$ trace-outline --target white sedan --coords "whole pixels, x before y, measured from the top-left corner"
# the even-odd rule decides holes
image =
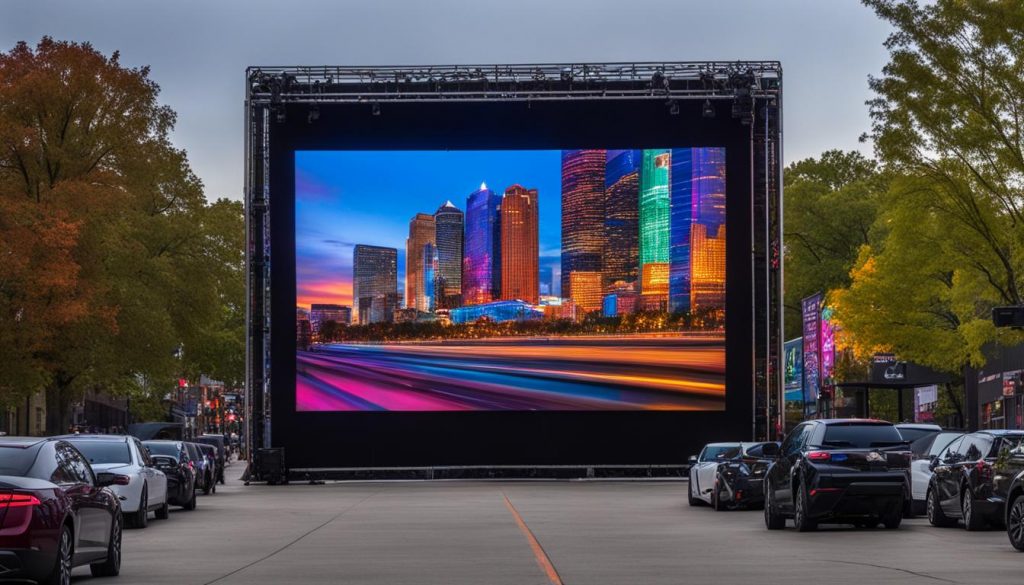
[[[63,438],[73,445],[89,460],[94,472],[110,472],[122,477],[109,488],[118,496],[126,523],[129,527],[146,528],[149,512],[154,511],[158,519],[168,519],[167,482],[165,474],[153,466],[147,449],[135,437],[120,435],[70,435]]]
[[[911,465],[911,485],[914,514],[921,514],[925,513],[927,490],[933,473],[930,466],[931,459],[936,456],[956,439],[965,434],[958,431],[953,432],[944,431],[921,437],[911,443],[911,450],[913,454]]]
[[[741,447],[739,442],[733,443],[711,443],[706,445],[698,456],[690,456],[688,503],[692,506],[702,502],[710,505],[716,471],[720,462],[736,457]]]

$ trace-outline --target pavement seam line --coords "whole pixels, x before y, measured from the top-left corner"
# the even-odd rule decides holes
[[[210,581],[205,582],[203,585],[212,585],[260,563],[280,553],[317,531],[336,520],[349,511],[353,509],[372,497],[378,494],[379,490],[366,496],[350,506],[340,511],[329,519],[321,524],[305,532],[293,540],[264,556],[256,560],[244,565]]]
[[[916,576],[959,585],[961,582],[951,580],[902,568],[863,562],[859,562],[842,560],[828,560],[831,562],[861,566],[868,566],[876,568],[892,570],[901,572]]]
[[[527,540],[538,564],[552,585],[564,585],[557,571],[549,557],[535,536],[516,509],[506,494],[502,492],[506,506],[512,515],[516,523]]]

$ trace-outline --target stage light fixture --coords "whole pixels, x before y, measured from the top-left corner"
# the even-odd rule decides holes
[[[372,108],[371,111],[373,116],[379,116],[381,115],[381,111],[380,104],[375,102],[372,104]]]
[[[703,104],[702,111],[702,116],[705,118],[714,118],[716,114],[716,110],[709,99],[706,99]]]
[[[319,107],[314,104],[309,110],[307,117],[307,123],[311,124],[313,122],[319,119],[320,115]]]
[[[668,110],[670,115],[679,115],[680,111],[679,105],[676,100],[668,100]]]
[[[660,69],[652,75],[651,84],[652,89],[656,90],[666,88],[666,83],[664,74]]]

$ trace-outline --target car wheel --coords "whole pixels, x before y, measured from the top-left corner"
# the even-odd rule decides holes
[[[693,482],[691,479],[688,483],[688,505],[695,507],[702,505],[702,501],[695,497],[693,492],[694,488]]]
[[[904,513],[902,506],[898,507],[894,506],[893,509],[883,516],[881,520],[886,529],[897,529],[901,524]]]
[[[1007,534],[1013,547],[1019,551],[1024,552],[1024,494],[1018,496],[1012,501],[1007,518]]]
[[[955,520],[949,518],[943,511],[939,502],[936,490],[930,488],[926,495],[926,515],[930,524],[937,527],[948,527],[956,524]]]
[[[156,510],[155,515],[156,519],[165,520],[169,518],[169,504],[165,496],[165,500],[162,506]]]
[[[764,505],[764,517],[767,530],[779,530],[785,527],[786,518],[776,511],[776,506],[774,500],[774,490],[766,482],[766,489]]]
[[[196,508],[197,500],[197,495],[195,486],[193,486],[191,496],[188,502],[184,504],[183,509],[188,510],[193,510]]]
[[[111,577],[116,576],[120,573],[122,536],[121,513],[115,515],[112,523],[111,534],[108,544],[107,558],[104,562],[90,565],[91,574],[95,577]]]
[[[799,532],[809,532],[817,529],[817,522],[813,520],[809,517],[809,505],[806,488],[801,480],[797,487],[796,501],[794,513],[794,525]]]
[[[725,509],[725,505],[721,500],[720,478],[716,476],[713,486],[713,490],[711,496],[711,506],[716,511],[722,511]]]
[[[45,585],[69,585],[72,571],[72,533],[70,528],[66,524],[62,528],[59,542],[57,548],[57,553],[52,571],[42,582]]]
[[[144,486],[140,498],[139,510],[127,519],[127,523],[129,527],[142,529],[146,528],[148,521],[148,490],[146,486]]]
[[[982,530],[985,526],[985,520],[974,508],[974,501],[973,494],[969,488],[963,491],[961,502],[962,516],[965,528],[969,531],[977,531]]]

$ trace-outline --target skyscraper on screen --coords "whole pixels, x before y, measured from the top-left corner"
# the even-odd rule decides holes
[[[450,201],[448,201],[435,212],[436,245],[438,258],[436,306],[440,308],[453,308],[459,306],[461,302],[462,289],[464,214]]]
[[[511,186],[506,190],[500,206],[501,224],[501,298],[508,300],[521,300],[536,304],[539,300],[539,265],[538,190],[525,188],[518,184]]]
[[[416,308],[426,312],[433,312],[437,307],[437,295],[439,294],[438,277],[438,272],[439,260],[437,247],[433,243],[428,243],[423,246],[421,259],[422,265],[422,275],[423,287],[421,301],[421,305]]]
[[[436,239],[436,225],[434,216],[426,213],[418,213],[410,220],[406,254],[406,271],[405,294],[406,307],[429,312],[428,304],[425,294],[426,283],[424,279],[424,273],[422,260],[424,247],[428,244],[435,245]]]
[[[602,257],[605,251],[605,178],[606,150],[566,150],[562,152],[562,192],[561,289],[564,297],[570,289],[570,276],[572,272],[601,272],[603,268]]]
[[[353,258],[353,302],[355,306],[354,322],[360,324],[391,320],[389,309],[393,310],[397,300],[397,249],[358,244],[354,247]]]
[[[605,179],[605,209],[603,265],[603,286],[607,287],[618,281],[634,282],[638,279],[639,261],[639,228],[638,219],[639,167],[641,160],[641,150],[608,150],[607,155],[607,163]]]
[[[693,149],[692,180],[693,205],[694,213],[691,240],[692,244],[691,275],[691,309],[696,310],[703,309],[722,313],[725,308],[726,250],[726,183],[725,148],[701,148]]]
[[[570,276],[570,283],[569,287],[570,297],[580,309],[588,313],[602,308],[603,290],[602,282],[603,278],[602,273],[598,271],[589,272],[583,271],[574,271]]]
[[[468,195],[465,218],[465,235],[462,278],[462,304],[467,305],[487,303],[498,299],[500,294],[501,268],[501,228],[499,210],[501,202],[501,197],[482,183],[480,189]]]
[[[691,231],[694,213],[693,198],[693,148],[682,148],[672,150],[671,183],[670,243],[669,300],[669,312],[689,312],[691,308]]]
[[[669,185],[671,161],[670,150],[643,150],[640,175],[638,212],[639,230],[639,274],[641,282],[640,292],[644,295],[668,295],[668,279],[670,216],[670,200]]]

